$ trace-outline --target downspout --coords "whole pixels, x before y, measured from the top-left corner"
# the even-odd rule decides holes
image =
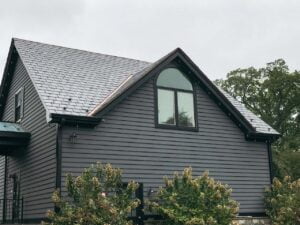
[[[57,122],[56,131],[56,183],[55,187],[57,191],[58,189],[60,194],[61,192],[61,183],[62,165],[62,128],[62,124],[58,123]],[[58,209],[55,205],[54,211],[55,209],[55,212],[58,212]]]
[[[268,156],[269,160],[269,164],[270,178],[271,185],[273,182],[274,175],[273,172],[273,164],[272,166],[273,161],[272,150],[271,146],[272,142],[269,138],[267,141]]]
[[[6,221],[6,200],[7,192],[6,194],[7,190],[7,167],[8,169],[7,162],[7,156],[5,156],[5,168],[4,183],[4,188],[3,203],[3,212],[2,219],[5,224]]]

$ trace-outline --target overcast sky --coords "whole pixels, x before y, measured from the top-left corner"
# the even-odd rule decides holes
[[[181,47],[208,76],[212,79],[225,77],[228,72],[239,67],[260,66],[279,58],[285,59],[292,70],[300,68],[300,0],[294,0],[140,0],[17,0],[0,0],[0,78],[2,75],[11,39],[15,37],[109,54],[145,60],[150,62],[155,61],[177,47]]]

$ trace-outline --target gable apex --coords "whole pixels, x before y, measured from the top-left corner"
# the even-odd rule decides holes
[[[280,135],[280,134],[247,109],[246,109],[244,105],[240,103],[219,87],[216,86],[201,70],[189,57],[181,48],[176,48],[168,54],[163,57],[152,64],[143,71],[131,76],[118,87],[119,88],[104,100],[106,101],[97,105],[96,108],[91,111],[88,116],[94,116],[101,117],[111,109],[116,104],[120,102],[140,86],[169,65],[174,60],[182,66],[186,66],[189,71],[197,77],[200,85],[203,89],[216,103],[237,125],[244,132],[247,139],[255,139],[260,138],[263,136],[270,140],[273,138],[277,139]]]

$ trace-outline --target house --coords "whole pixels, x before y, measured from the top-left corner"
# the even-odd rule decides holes
[[[272,177],[270,164],[271,156],[271,143],[279,137],[279,133],[222,90],[214,85],[181,49],[176,49],[153,63],[51,45],[13,38],[11,43],[0,91],[0,159],[0,199],[1,219],[14,222],[22,218],[25,223],[38,222],[45,217],[45,211],[54,207],[50,197],[55,188],[64,189],[65,174],[70,172],[75,175],[96,161],[112,164],[123,169],[125,181],[133,179],[142,184],[144,196],[161,185],[163,176],[172,174],[192,165],[195,175],[209,169],[211,176],[230,185],[233,189],[233,196],[240,204],[240,216],[264,216],[263,194],[264,187],[269,185]]]

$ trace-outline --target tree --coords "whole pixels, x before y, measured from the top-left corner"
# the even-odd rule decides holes
[[[45,225],[116,225],[132,225],[131,221],[128,221],[128,214],[139,205],[139,200],[131,198],[138,187],[138,184],[132,181],[125,185],[122,182],[120,169],[113,168],[110,164],[104,165],[98,163],[96,166],[92,166],[84,171],[80,176],[74,177],[69,174],[66,181],[66,185],[68,196],[62,198],[58,191],[55,191],[52,198],[57,208],[57,212],[49,211],[48,216],[50,223],[42,223]]]
[[[167,225],[171,224],[174,225],[229,225],[238,213],[238,203],[231,199],[231,189],[226,185],[220,183],[209,177],[207,171],[202,176],[193,178],[191,168],[186,168],[180,177],[176,172],[173,179],[165,178],[165,187],[161,187],[157,194],[156,199],[152,200],[150,204],[150,210],[158,213],[163,216],[164,220],[163,223]]]
[[[281,181],[275,178],[271,187],[266,189],[265,194],[265,200],[266,212],[272,221],[272,225],[295,225],[300,224],[300,179],[293,182],[291,181],[291,177],[287,176]]]
[[[280,59],[270,63],[268,63],[265,67],[257,69],[253,67],[245,69],[238,69],[228,73],[226,80],[218,80],[214,82],[221,87],[231,95],[242,103],[250,110],[282,134],[282,137],[277,142],[273,144],[275,163],[275,167],[277,167],[277,175],[282,177],[286,175],[286,170],[281,170],[282,161],[281,160],[284,154],[285,161],[289,161],[292,165],[290,166],[297,167],[295,171],[299,171],[300,164],[295,165],[292,158],[288,156],[290,152],[293,152],[299,159],[300,149],[300,72],[298,71],[290,72],[289,69],[284,60]],[[294,179],[300,178],[300,174],[296,172],[293,176]]]
[[[193,127],[194,125],[192,121],[193,121],[193,118],[190,116],[189,116],[187,112],[183,111],[181,112],[180,112],[178,116],[178,120],[181,126],[188,127]],[[174,124],[175,120],[176,119],[172,116],[167,119],[166,124]]]

